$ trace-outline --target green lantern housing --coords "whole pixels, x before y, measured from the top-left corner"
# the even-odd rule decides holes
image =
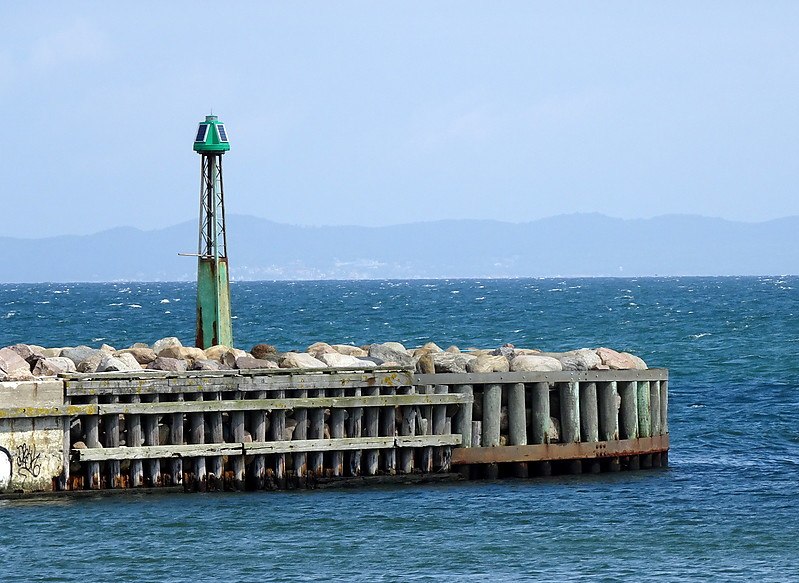
[[[222,155],[231,148],[225,127],[215,115],[209,115],[199,125],[195,139],[193,149],[201,155],[201,178],[198,258],[197,301],[196,346],[204,349],[217,344],[232,346],[233,340],[230,301],[228,260],[227,256],[223,184],[222,175]]]

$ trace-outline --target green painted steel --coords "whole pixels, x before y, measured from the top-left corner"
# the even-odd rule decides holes
[[[222,258],[217,261],[212,258],[200,258],[198,264],[197,295],[197,347],[205,349],[218,344],[229,346],[233,344],[232,326],[230,308],[229,279],[226,259]]]
[[[224,125],[219,121],[217,116],[213,115],[208,115],[204,122],[200,122],[194,144],[193,149],[200,153],[216,153],[225,152],[230,150],[230,146]]]
[[[229,284],[229,276],[225,229],[224,190],[222,179],[222,156],[230,147],[224,126],[216,116],[210,115],[199,126],[193,149],[202,156],[201,173],[200,217],[197,285],[196,346],[205,349],[218,344],[232,346],[233,342]]]

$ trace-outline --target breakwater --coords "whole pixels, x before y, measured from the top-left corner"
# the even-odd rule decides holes
[[[182,346],[172,337],[149,346],[137,345],[118,351],[110,347],[49,349],[20,345],[0,350],[5,374],[23,379],[0,383],[0,446],[7,459],[0,469],[0,487],[7,491],[66,490],[178,486],[188,490],[263,489],[316,486],[342,480],[441,475],[470,478],[542,475],[660,467],[668,462],[668,378],[665,369],[648,369],[641,359],[608,349],[548,353],[506,345],[493,350],[445,351],[432,344],[411,351],[394,342],[361,347],[314,344],[305,352],[279,353],[273,346],[258,344],[248,353],[219,346],[206,351]],[[48,378],[30,376],[56,365],[66,367]],[[27,364],[15,369],[9,362]]]

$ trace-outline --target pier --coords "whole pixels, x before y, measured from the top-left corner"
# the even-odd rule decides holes
[[[65,373],[51,380],[0,383],[0,492],[70,491],[176,487],[189,491],[253,490],[316,487],[356,480],[366,482],[418,478],[489,479],[623,471],[663,467],[668,464],[668,373],[666,369],[420,374],[412,368],[383,366],[367,370],[327,369],[258,369],[219,371],[108,373]]]

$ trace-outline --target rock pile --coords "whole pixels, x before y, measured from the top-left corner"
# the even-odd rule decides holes
[[[157,340],[152,346],[140,343],[119,350],[105,344],[97,348],[86,346],[51,348],[25,344],[19,344],[0,349],[0,381],[21,381],[73,372],[91,373],[140,371],[145,369],[178,372],[193,370],[209,370],[300,368],[305,369],[337,368],[360,370],[386,365],[411,368],[420,373],[486,373],[515,371],[557,371],[647,369],[645,362],[636,356],[608,348],[584,349],[558,353],[518,348],[509,344],[490,350],[472,348],[461,351],[456,345],[443,350],[433,342],[411,350],[397,342],[377,343],[361,347],[319,342],[312,344],[303,352],[281,352],[273,345],[257,344],[249,352],[226,346],[214,346],[205,350],[183,346],[175,336]]]

